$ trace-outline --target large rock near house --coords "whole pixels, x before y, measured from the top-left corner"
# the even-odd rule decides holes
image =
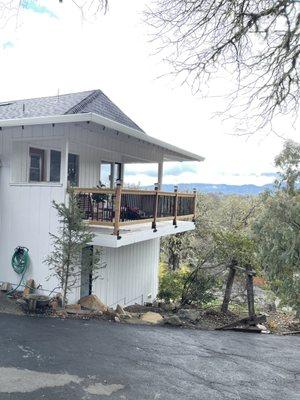
[[[103,303],[101,301],[96,295],[87,295],[89,296],[82,297],[78,302],[81,306],[82,307],[90,310],[97,311],[106,312],[108,311],[108,307]]]
[[[149,311],[142,315],[140,319],[144,322],[153,324],[157,324],[162,322],[163,318],[159,313],[151,312]]]

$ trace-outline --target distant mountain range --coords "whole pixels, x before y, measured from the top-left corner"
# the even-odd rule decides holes
[[[187,184],[181,183],[177,185],[179,191],[191,191],[195,188],[197,192],[222,194],[227,195],[231,194],[242,195],[257,195],[267,190],[273,190],[273,183],[260,186],[250,184],[240,185],[215,184],[203,183],[193,183]],[[167,191],[174,191],[174,185],[168,184],[163,184],[162,190]],[[153,187],[147,187],[147,189],[153,189]]]

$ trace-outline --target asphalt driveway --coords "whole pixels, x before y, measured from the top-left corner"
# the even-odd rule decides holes
[[[286,337],[228,332],[207,332],[173,328],[123,325],[101,321],[84,321],[37,318],[0,314],[0,400],[30,399],[63,400],[128,399],[136,400],[159,399],[167,400],[186,399],[229,399],[300,400],[300,337]]]

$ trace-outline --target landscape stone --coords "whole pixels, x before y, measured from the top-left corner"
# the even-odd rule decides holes
[[[161,314],[149,311],[141,315],[140,319],[144,322],[150,323],[153,324],[158,324],[162,322],[163,320],[163,316],[162,318]]]
[[[90,295],[83,297],[77,302],[82,306],[80,307],[86,308],[91,310],[100,311],[104,313],[108,311],[108,307],[103,303],[101,301],[96,295]]]

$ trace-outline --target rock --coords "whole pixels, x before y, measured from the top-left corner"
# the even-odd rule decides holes
[[[26,281],[26,285],[23,291],[23,297],[25,298],[27,297],[34,292],[35,288],[35,283],[33,279],[28,279],[30,280]]]
[[[70,304],[69,306],[69,304],[65,307],[69,310],[70,310],[80,311],[81,309],[81,305],[79,304]]]
[[[126,311],[118,304],[116,308],[116,313],[120,315],[126,315]]]
[[[120,318],[116,316],[114,318],[115,322],[120,322]]]
[[[87,295],[89,296],[82,297],[78,302],[81,306],[81,307],[96,311],[100,311],[104,313],[108,311],[108,307],[103,303],[101,301],[96,295]]]
[[[119,305],[117,305],[116,310],[117,311],[115,311],[118,317],[123,320],[125,319],[129,319],[132,318],[131,314],[123,309],[123,307]]]
[[[3,282],[0,287],[0,290],[6,292],[8,292],[12,290],[12,284],[8,282]]]
[[[183,324],[183,323],[178,316],[174,315],[166,317],[165,317],[163,321],[164,323],[164,324],[168,325],[177,326],[182,326]]]
[[[199,320],[199,311],[194,309],[180,309],[177,314],[179,318],[188,320],[195,323],[196,322]]]
[[[144,322],[150,323],[153,324],[158,324],[162,322],[163,321],[163,317],[158,313],[152,312],[149,311],[144,314],[141,315],[140,319]]]
[[[56,315],[61,318],[67,318],[67,314],[66,310],[62,309],[60,310],[56,310]]]

